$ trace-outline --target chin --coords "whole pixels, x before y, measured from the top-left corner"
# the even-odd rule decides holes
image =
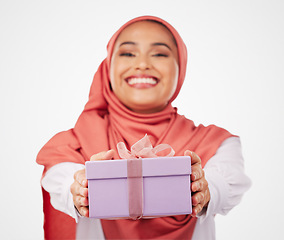
[[[153,113],[161,111],[164,107],[158,106],[156,106],[152,104],[144,104],[146,103],[142,104],[129,106],[127,107],[134,112],[141,113]]]

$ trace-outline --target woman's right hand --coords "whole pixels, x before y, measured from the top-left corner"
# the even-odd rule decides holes
[[[85,217],[89,217],[88,196],[88,182],[86,178],[85,169],[83,169],[76,172],[75,171],[74,177],[74,181],[70,188],[70,190],[73,196],[73,199],[74,205],[80,214]],[[111,150],[107,151],[101,152],[92,156],[90,160],[92,161],[101,160],[108,160],[113,158],[114,156],[114,150]]]

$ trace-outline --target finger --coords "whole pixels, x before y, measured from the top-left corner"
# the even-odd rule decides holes
[[[83,170],[80,170],[76,172],[75,171],[74,178],[75,180],[84,187],[87,187],[88,186],[88,182],[86,178],[85,171],[85,169],[81,169]]]
[[[82,197],[86,197],[87,199],[88,195],[88,188],[81,187],[79,191],[79,192]]]
[[[71,188],[71,193],[76,196],[88,197],[88,188],[85,188],[83,187],[79,184],[74,184],[72,190]]]
[[[198,205],[192,208],[192,214],[191,215],[195,217],[197,216],[197,214],[201,212],[203,208],[204,207],[200,204],[198,204]]]
[[[90,161],[103,160],[108,160],[113,158],[114,156],[114,151],[112,148],[111,150],[98,153],[91,156]]]
[[[192,204],[193,206],[197,206],[199,204],[204,204],[205,194],[204,192],[199,192],[195,193],[192,197]]]
[[[76,184],[76,187],[75,192],[76,190],[75,195],[78,195],[82,197],[88,197],[88,188],[85,188],[78,184],[77,186]]]
[[[203,191],[208,188],[208,182],[204,179],[206,178],[201,178],[200,180],[193,182],[192,181],[191,188],[192,192]]]
[[[74,205],[78,211],[82,216],[86,216],[87,211],[85,210],[88,210],[88,198],[83,197],[79,196],[73,196],[73,199]]]
[[[192,171],[191,176],[191,180],[194,181],[195,181],[203,177],[204,176],[204,172],[203,172],[201,164],[201,160],[197,154],[193,152],[189,151],[191,150],[187,150],[184,152],[184,156],[190,156],[191,158]]]
[[[71,192],[73,196],[77,196],[78,195],[84,197],[88,197],[88,188],[85,188],[76,181],[74,181],[71,186],[70,188],[70,192]]]
[[[88,200],[88,198],[87,197],[77,196],[75,202],[76,204],[75,205],[80,207],[84,206],[82,207],[86,206],[85,207],[89,205]]]
[[[201,164],[201,160],[199,156],[194,152],[187,150],[184,152],[185,157],[186,156],[190,156],[191,158],[191,165],[197,164]]]
[[[184,156],[191,156],[190,153],[191,155],[191,151],[190,150],[186,150],[184,153]]]
[[[87,207],[82,206],[82,207],[77,208],[77,209],[81,215],[85,217],[89,217],[89,208]]]
[[[194,181],[196,181],[204,177],[204,172],[200,165],[196,165],[192,166],[191,180]]]

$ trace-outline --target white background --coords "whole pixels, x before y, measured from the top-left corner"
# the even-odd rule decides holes
[[[247,174],[252,178],[253,185],[240,204],[225,217],[216,216],[217,239],[223,240],[234,239],[281,239],[283,232],[283,150],[284,95],[283,91],[284,21],[283,17],[284,5],[282,0],[199,0],[144,0],[140,1],[126,0],[101,1],[81,0],[0,0],[0,136],[1,146],[0,155],[1,163],[0,170],[1,198],[0,239],[43,239],[42,223],[43,219],[40,179],[43,168],[35,163],[36,156],[41,147],[56,133],[73,127],[86,102],[92,78],[99,64],[106,55],[106,44],[113,33],[125,22],[134,17],[147,14],[159,16],[170,22],[180,33],[188,47],[189,55],[187,78],[181,93],[174,103],[180,111],[197,124],[202,123],[206,125],[213,123],[241,136]]]

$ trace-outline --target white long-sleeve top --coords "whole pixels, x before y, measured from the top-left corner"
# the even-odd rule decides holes
[[[215,239],[215,227],[214,216],[217,214],[225,215],[235,206],[239,203],[244,192],[248,190],[251,184],[250,179],[245,175],[244,168],[244,162],[241,149],[240,139],[236,137],[230,137],[224,141],[218,149],[216,153],[207,163],[204,167],[205,177],[209,185],[209,189],[211,198],[207,208],[200,213],[194,230],[193,240],[211,240]],[[42,181],[43,188],[50,193],[51,203],[54,208],[67,214],[74,218],[77,223],[76,239],[105,239],[101,224],[99,219],[79,217],[74,207],[72,195],[70,191],[70,187],[74,180],[73,177],[75,172],[84,168],[85,165],[65,162],[57,164],[48,170]]]

